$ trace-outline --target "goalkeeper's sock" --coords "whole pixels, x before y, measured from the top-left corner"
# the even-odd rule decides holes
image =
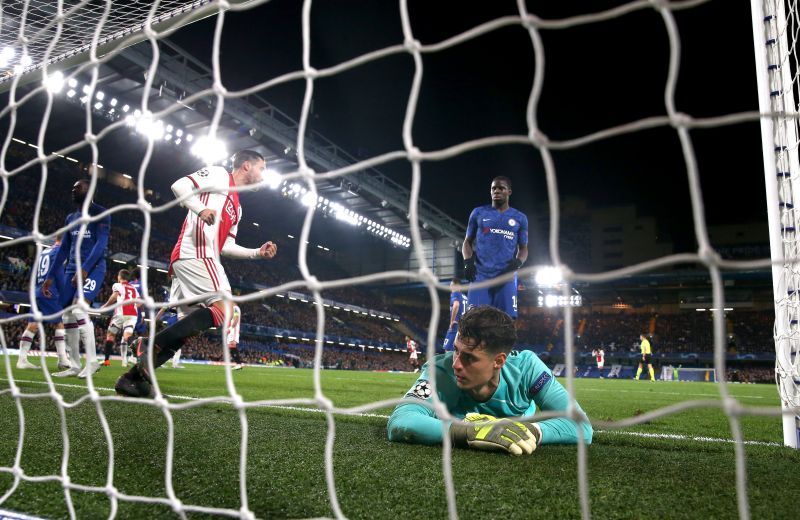
[[[654,370],[651,365],[651,367],[648,367],[648,370],[650,378],[651,381],[655,381],[654,372]]]
[[[642,367],[641,366],[637,369],[635,379],[638,380],[639,380],[642,371]]]
[[[35,337],[34,333],[26,329],[23,333],[19,341],[19,355],[18,362],[23,363],[27,362],[27,355],[33,343]]]
[[[104,361],[109,361],[111,356],[114,344],[114,342],[112,341],[106,341],[104,345]]]

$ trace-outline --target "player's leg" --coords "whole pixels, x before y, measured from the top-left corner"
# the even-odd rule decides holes
[[[647,365],[650,378],[651,381],[655,382],[654,369],[652,365],[653,364],[648,363]]]
[[[19,342],[19,355],[16,367],[19,369],[35,369],[40,367],[29,362],[27,358],[29,352],[32,346],[38,327],[37,321],[30,321],[20,337]]]
[[[639,362],[637,372],[636,370],[635,380],[639,380],[641,373],[643,369],[643,366],[642,362]]]
[[[443,350],[446,352],[454,350],[454,344],[455,338],[457,334],[457,326],[451,330],[448,330],[447,334],[443,343]]]
[[[232,304],[224,302],[218,295],[214,294],[205,301],[207,307],[197,308],[178,321],[158,332],[154,338],[152,369],[158,368],[173,356],[177,350],[181,348],[187,339],[214,326],[222,326],[227,305],[228,315],[232,315]],[[189,259],[176,261],[172,267],[180,288],[180,295],[178,299],[189,298],[213,291],[230,291],[230,286],[221,265],[210,259]],[[138,364],[119,379],[115,388],[118,393],[134,397],[153,397],[153,389],[147,383],[152,379],[146,350],[148,341],[141,337],[137,347]]]
[[[514,319],[518,317],[518,287],[516,273],[513,279],[498,287],[490,288],[489,292],[491,299],[490,305],[503,311]]]
[[[489,288],[475,289],[470,286],[468,293],[467,309],[477,306],[482,305],[491,305],[492,300],[490,294]]]
[[[58,368],[63,370],[71,367],[67,353],[65,337],[65,331],[63,322],[60,321],[55,324],[54,341],[58,358]]]
[[[62,315],[62,319],[64,327],[64,331],[66,348],[69,358],[69,367],[62,371],[52,374],[56,377],[62,377],[77,376],[81,371],[80,346],[80,341],[78,325],[71,309]],[[68,272],[67,277],[72,277]]]
[[[184,368],[180,363],[182,349],[178,349],[175,353],[171,359],[171,367],[177,369]]]
[[[117,334],[118,334],[119,330],[117,322],[117,316],[113,316],[106,334],[104,346],[104,366],[110,366],[110,358],[113,351],[114,346]]]
[[[122,339],[120,343],[120,349],[122,361],[122,366],[127,366],[127,354],[129,347],[130,340],[133,334],[133,325],[131,325],[129,319],[129,322],[123,331]]]
[[[84,345],[86,361],[86,365],[79,375],[78,378],[84,378],[91,374],[95,373],[101,366],[97,361],[95,331],[93,322],[87,313],[80,309],[76,309],[73,313],[76,317],[81,341]],[[101,261],[97,265],[88,275],[84,282],[82,289],[85,300],[90,304],[96,299],[100,292],[106,269],[105,262]]]
[[[238,350],[238,344],[233,341],[229,343],[230,357],[234,364],[233,370],[242,370],[242,363],[240,354]]]

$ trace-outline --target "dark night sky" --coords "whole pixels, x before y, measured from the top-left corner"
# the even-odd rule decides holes
[[[537,115],[541,130],[553,140],[573,138],[644,117],[666,114],[664,94],[669,54],[668,36],[660,14],[650,8],[617,19],[569,29],[541,31],[545,50],[544,88]],[[494,135],[527,133],[525,115],[534,69],[534,52],[527,31],[519,25],[500,29],[445,51],[424,56],[424,74],[413,134],[415,144],[424,151],[436,150],[468,140]],[[553,152],[561,197],[581,197],[594,205],[635,204],[642,214],[656,216],[661,227],[675,239],[678,250],[694,250],[686,170],[675,129],[660,128],[606,140],[574,150]],[[682,40],[681,66],[676,99],[678,110],[694,116],[712,116],[758,109],[749,5],[715,0],[694,8],[674,12]],[[381,59],[315,83],[312,127],[359,158],[402,149],[402,125],[414,70],[412,55],[404,54]],[[532,215],[542,211],[547,203],[544,170],[539,152],[531,146],[516,145],[487,148],[444,161],[423,163],[422,197],[465,223],[471,208],[489,202],[489,182],[494,175],[508,175],[514,182],[512,205]],[[692,132],[710,224],[767,221],[759,125],[755,123]],[[302,67],[301,1],[274,0],[251,11],[226,13],[221,54],[223,81],[228,89],[241,89]],[[397,1],[348,0],[315,2],[312,9],[311,65],[321,69],[404,40]],[[435,43],[499,16],[518,14],[514,0],[472,3],[467,1],[409,1],[414,36],[423,43]],[[216,16],[181,29],[170,38],[208,64]],[[584,2],[528,2],[528,9],[542,18],[554,19],[624,4],[623,0]],[[297,81],[262,92],[263,96],[298,120],[305,84]],[[398,161],[378,168],[401,183],[410,186],[410,163]]]
[[[575,28],[542,31],[545,53],[545,84],[538,114],[541,130],[552,139],[572,138],[644,117],[665,114],[664,93],[670,47],[665,26],[658,12],[647,9],[610,21]],[[502,29],[440,53],[425,55],[423,84],[413,131],[415,144],[423,150],[434,150],[483,136],[526,133],[525,113],[533,75],[534,55],[527,31],[517,26]],[[664,128],[607,140],[570,151],[554,152],[560,195],[582,197],[596,205],[635,203],[643,214],[655,215],[679,243],[692,232],[685,167],[675,130]],[[714,1],[675,14],[682,43],[681,66],[676,99],[678,110],[696,116],[711,116],[757,109],[749,6]],[[364,157],[402,148],[401,131],[414,68],[411,56],[402,54],[315,82],[313,127],[350,151]],[[532,147],[515,145],[486,149],[441,162],[424,164],[423,196],[457,218],[466,220],[470,207],[488,202],[488,186],[492,175],[509,175],[516,184],[511,204],[532,213],[546,204],[544,172],[539,152]],[[700,168],[709,223],[733,223],[766,219],[759,124],[748,124],[691,132]],[[242,88],[301,67],[300,1],[278,0],[247,13],[230,13],[226,18],[222,49],[223,77],[230,88]],[[354,1],[314,3],[312,10],[312,65],[320,69],[403,40],[397,2]],[[514,1],[483,2],[481,9],[467,9],[463,2],[415,2],[409,2],[414,35],[424,43],[434,43],[498,16],[516,14]],[[182,31],[172,40],[208,61],[213,20],[206,20]],[[553,7],[564,2],[529,2],[529,9],[543,18],[561,17],[626,3],[605,1]],[[298,119],[304,84],[295,82],[263,93],[266,97]],[[379,169],[405,184],[410,180],[410,165],[401,161]]]

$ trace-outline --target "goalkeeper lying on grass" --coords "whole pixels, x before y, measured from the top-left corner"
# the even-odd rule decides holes
[[[438,396],[453,416],[465,419],[450,423],[449,434],[455,446],[484,450],[506,451],[515,455],[530,454],[541,444],[574,444],[578,442],[578,426],[581,430],[586,444],[591,444],[593,429],[587,421],[578,423],[566,418],[553,418],[534,423],[513,420],[507,418],[533,415],[537,407],[542,411],[567,411],[569,395],[535,353],[510,351],[517,338],[513,320],[503,312],[490,306],[479,306],[468,310],[460,320],[453,351],[435,357],[426,363],[406,398],[431,401],[432,385],[428,375],[435,369]],[[426,444],[440,444],[443,440],[443,423],[430,408],[412,402],[404,402],[396,407],[388,421],[387,430],[390,441]]]

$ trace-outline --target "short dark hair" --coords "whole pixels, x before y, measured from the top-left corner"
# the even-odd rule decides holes
[[[238,169],[242,166],[244,162],[249,161],[254,162],[260,160],[265,160],[262,154],[252,150],[245,149],[238,152],[234,156],[233,161],[233,165],[234,169]]]
[[[496,181],[504,182],[508,188],[509,189],[513,188],[512,187],[512,183],[510,178],[505,176],[497,176],[492,179],[492,184]]]
[[[140,270],[137,266],[137,268],[132,269],[130,273],[130,279],[132,280],[136,280],[140,279]]]
[[[461,284],[461,279],[458,277],[453,277],[451,281],[453,283],[457,284]]]
[[[470,309],[461,317],[458,327],[458,333],[462,341],[467,338],[476,341],[477,345],[494,354],[504,353],[508,354],[512,349],[517,339],[514,321],[508,314],[494,307],[487,305],[480,305]]]
[[[122,269],[118,271],[118,277],[122,278],[123,280],[128,281],[130,280],[130,276],[131,274],[129,270],[125,269]]]

